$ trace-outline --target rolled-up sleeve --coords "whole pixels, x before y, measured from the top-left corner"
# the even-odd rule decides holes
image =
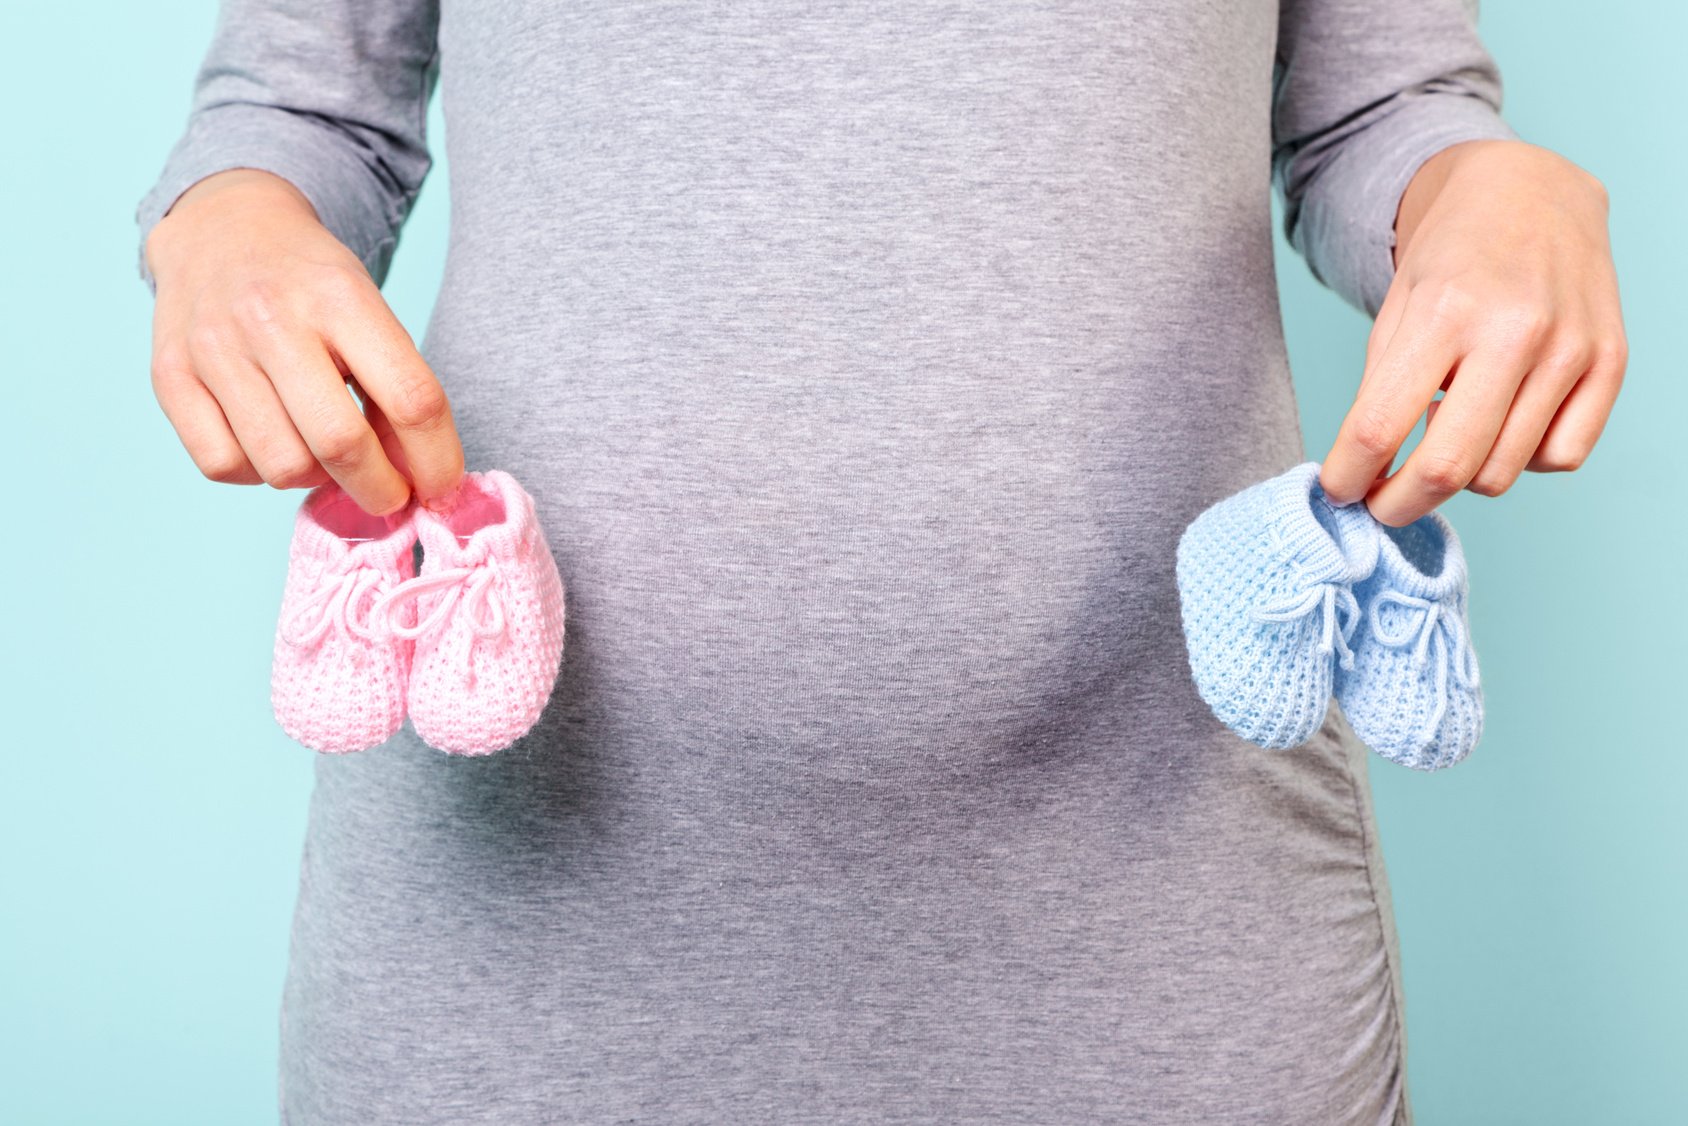
[[[1285,234],[1319,280],[1351,304],[1375,316],[1394,277],[1395,218],[1406,187],[1426,160],[1455,143],[1483,139],[1519,139],[1501,115],[1502,86],[1498,67],[1476,33],[1477,0],[1281,0],[1272,112],[1274,181],[1285,203]]]
[[[259,168],[287,179],[308,198],[324,225],[360,258],[378,284],[384,280],[402,226],[419,193],[431,163],[426,140],[426,111],[438,78],[438,0],[222,0],[213,37],[195,79],[188,118],[158,177],[137,205],[139,277],[157,293],[144,253],[147,235],[187,189],[208,175],[233,168]]]

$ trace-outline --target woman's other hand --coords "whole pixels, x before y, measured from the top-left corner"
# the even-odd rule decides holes
[[[1462,489],[1498,497],[1525,471],[1573,471],[1585,461],[1603,430],[1625,374],[1627,347],[1607,229],[1606,189],[1592,175],[1555,153],[1521,141],[1485,140],[1456,144],[1425,162],[1403,195],[1397,220],[1396,276],[1374,321],[1358,396],[1322,466],[1322,486],[1336,504],[1365,499],[1374,517],[1396,527],[1416,520]],[[1427,432],[1398,471],[1381,480],[1421,416],[1428,414]]]
[[[152,381],[158,401],[202,474],[215,481],[301,489],[336,479],[362,508],[375,515],[395,512],[414,494],[423,504],[454,491],[465,463],[445,392],[358,258],[321,224],[307,198],[286,179],[255,169],[233,169],[204,178],[183,194],[147,237],[144,254],[156,281]],[[347,391],[352,379],[365,409]]]

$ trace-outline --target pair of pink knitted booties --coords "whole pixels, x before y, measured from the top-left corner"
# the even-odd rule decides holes
[[[564,627],[564,586],[528,493],[505,471],[469,472],[444,513],[414,503],[387,518],[368,515],[335,483],[312,490],[297,512],[272,668],[272,703],[277,721],[293,739],[320,752],[343,753],[373,748],[398,732],[408,714],[416,734],[429,745],[454,754],[485,755],[509,746],[534,726],[550,697],[561,665]],[[424,555],[419,575],[412,554],[419,541]]]

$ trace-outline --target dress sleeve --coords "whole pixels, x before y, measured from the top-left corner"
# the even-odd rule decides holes
[[[222,0],[212,40],[196,75],[189,116],[157,179],[137,205],[140,277],[156,295],[156,282],[143,257],[146,235],[191,185],[216,172],[236,168],[258,168],[288,179],[309,199],[324,225],[360,258],[378,284],[384,280],[400,231],[431,165],[425,137],[427,108],[438,77],[438,0]]]
[[[1353,305],[1375,317],[1394,276],[1395,219],[1401,197],[1416,171],[1433,155],[1456,142],[1479,139],[1519,139],[1500,114],[1502,90],[1498,68],[1476,33],[1477,0],[1281,0],[1272,102],[1272,174],[1285,203],[1285,234],[1318,279]]]

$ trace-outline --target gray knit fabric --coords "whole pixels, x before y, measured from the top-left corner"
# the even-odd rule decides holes
[[[449,389],[472,468],[507,468],[535,495],[569,592],[564,671],[551,707],[529,738],[484,761],[449,757],[405,734],[366,754],[318,759],[282,1013],[281,1098],[286,1123],[1388,1123],[1406,1121],[1398,958],[1361,749],[1336,709],[1307,745],[1269,753],[1231,736],[1198,699],[1184,656],[1173,570],[1176,537],[1201,508],[1304,458],[1274,285],[1269,205],[1275,171],[1295,244],[1326,284],[1372,312],[1390,282],[1393,209],[1420,162],[1458,139],[1506,136],[1497,75],[1461,1],[835,0],[692,4],[597,0],[435,6],[410,0],[227,2],[185,133],[137,213],[142,234],[200,176],[239,165],[287,175],[379,278],[430,162],[422,128],[436,76],[449,123],[450,258],[423,350]]]

